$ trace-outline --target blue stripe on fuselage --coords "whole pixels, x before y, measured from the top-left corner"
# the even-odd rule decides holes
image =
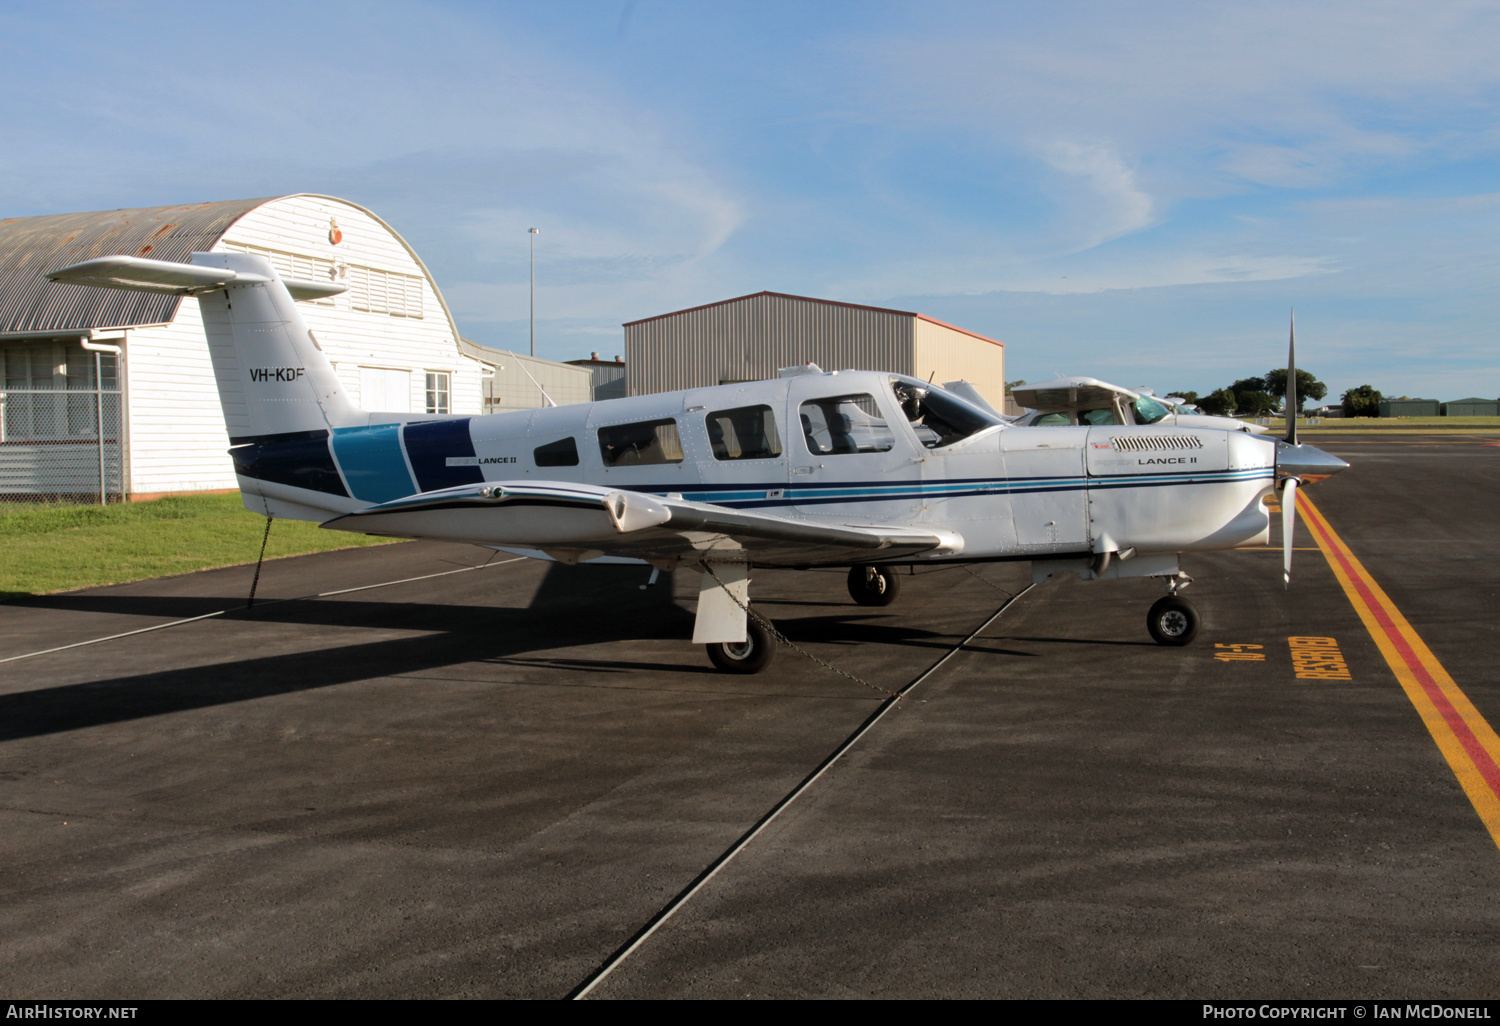
[[[334,429],[332,442],[335,457],[354,497],[373,503],[386,502],[409,495],[416,491],[400,447],[400,424],[386,424],[377,426]]]
[[[405,425],[403,436],[407,455],[422,492],[469,484],[475,484],[484,480],[483,472],[476,462],[471,465],[449,466],[449,457],[474,458],[476,454],[470,434],[470,420],[463,419],[412,423]]]

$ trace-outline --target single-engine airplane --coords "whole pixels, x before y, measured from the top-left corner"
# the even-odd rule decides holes
[[[1090,377],[1069,377],[1015,387],[1012,392],[1017,402],[1029,409],[1013,422],[1018,426],[1097,426],[1130,424],[1201,427],[1266,434],[1267,428],[1232,418],[1194,412],[1179,400],[1161,400],[1144,391],[1128,389]]]
[[[248,510],[366,534],[461,541],[567,563],[637,561],[665,572],[684,566],[703,573],[693,637],[721,670],[756,673],[768,664],[775,644],[765,621],[749,613],[751,568],[849,567],[849,591],[861,605],[886,605],[896,597],[899,565],[1030,560],[1035,580],[1066,572],[1088,579],[1154,576],[1168,591],[1148,612],[1148,630],[1161,645],[1186,645],[1197,631],[1198,613],[1179,592],[1189,580],[1179,567],[1180,553],[1266,542],[1270,522],[1261,499],[1282,487],[1288,584],[1296,485],[1330,476],[1347,464],[1290,436],[1281,442],[1235,431],[1184,426],[1118,425],[1033,428],[1011,425],[980,401],[894,373],[790,368],[774,379],[486,416],[369,412],[353,405],[294,303],[344,291],[331,283],[282,280],[266,258],[236,253],[194,253],[188,265],[123,256],[97,258],[48,274],[55,281],[198,297],[240,487]]]

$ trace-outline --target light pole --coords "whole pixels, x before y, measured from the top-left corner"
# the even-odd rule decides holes
[[[529,230],[531,255],[530,260],[530,355],[535,358],[535,273],[534,258],[535,236],[540,233],[538,228],[532,227]]]

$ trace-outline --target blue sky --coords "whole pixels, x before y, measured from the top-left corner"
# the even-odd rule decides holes
[[[528,226],[538,225],[538,353],[559,359],[622,351],[621,322],[764,289],[921,311],[1007,342],[1009,378],[1088,373],[1124,384],[1204,391],[1284,362],[1288,308],[1297,307],[1300,361],[1338,392],[1367,381],[1391,395],[1500,396],[1497,277],[1500,266],[1500,8],[1492,3],[983,4],[579,0],[569,3],[5,4],[0,11],[0,214],[10,216],[307,192],[334,194],[372,208],[405,235],[432,269],[465,334],[489,345],[526,346]]]

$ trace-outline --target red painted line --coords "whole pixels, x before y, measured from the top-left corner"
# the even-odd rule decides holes
[[[1329,549],[1334,553],[1349,579],[1393,646],[1468,755],[1493,793],[1500,799],[1500,768],[1449,700],[1366,583],[1363,576],[1349,561],[1342,546],[1334,544],[1320,515],[1308,510],[1303,514],[1319,535],[1329,542]]]

